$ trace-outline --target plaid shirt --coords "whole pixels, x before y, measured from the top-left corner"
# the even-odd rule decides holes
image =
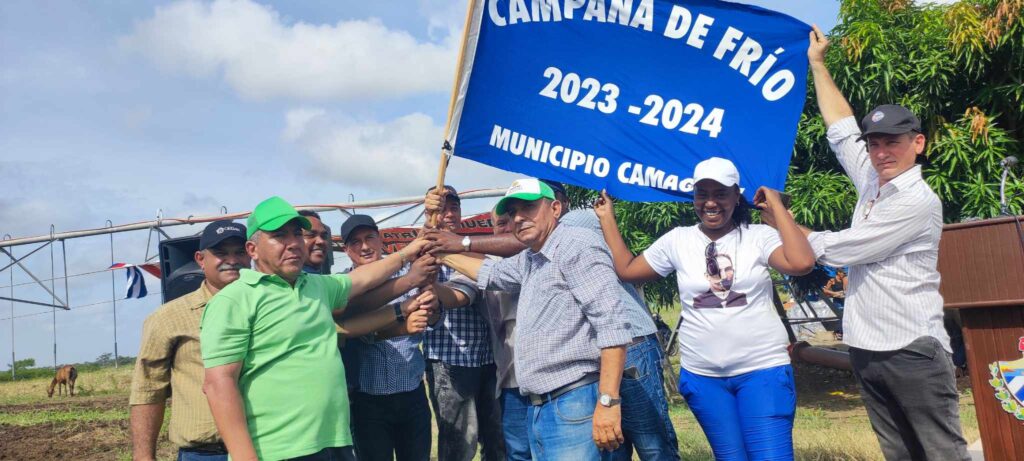
[[[628,345],[632,338],[630,321],[625,305],[618,292],[620,288],[609,250],[588,230],[570,226],[558,225],[538,253],[528,249],[513,257],[499,261],[485,260],[478,272],[478,288],[519,293],[514,362],[516,377],[522,393],[543,394],[572,383],[600,370],[600,349]]]
[[[342,349],[342,357],[345,365],[349,390],[375,395],[389,395],[412,391],[420,386],[424,374],[425,364],[420,348],[423,338],[421,334],[392,338],[376,342],[369,336],[358,338],[350,338]],[[391,304],[400,303],[417,293],[417,290],[412,290],[395,299]],[[404,276],[411,266],[407,264],[390,278],[396,278]],[[350,272],[352,267],[343,272]]]
[[[625,306],[631,326],[631,334],[635,337],[647,336],[656,332],[657,328],[643,298],[632,284],[620,281],[618,294]],[[571,226],[589,230],[597,234],[593,237],[607,248],[598,217],[592,209],[579,209],[570,211],[559,219],[559,225]]]
[[[477,296],[477,293],[466,293],[474,302],[468,307],[445,310],[442,321],[425,333],[424,346],[424,353],[429,360],[438,360],[452,366],[477,367],[494,363],[490,342],[489,329],[486,321],[482,315],[484,296]],[[438,282],[448,282],[452,275],[453,270],[443,265],[438,274]],[[466,292],[477,287],[447,283],[446,286]]]

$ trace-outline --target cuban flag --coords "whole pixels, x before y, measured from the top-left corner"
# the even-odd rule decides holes
[[[147,291],[141,270],[136,266],[126,267],[127,286],[125,299],[134,298],[142,298],[147,295]]]
[[[125,269],[127,281],[126,295],[124,299],[145,297],[148,293],[142,272],[140,268],[152,274],[157,278],[161,277],[160,268],[155,264],[146,264],[138,265],[122,263],[117,263],[112,265],[109,269]]]

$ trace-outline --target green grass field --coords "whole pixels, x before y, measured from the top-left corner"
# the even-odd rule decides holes
[[[76,397],[46,397],[49,378],[0,383],[0,460],[87,459],[130,460],[130,442],[128,426],[128,397],[132,367],[123,366],[116,370],[112,368],[79,373]],[[881,455],[852,377],[849,373],[801,364],[796,364],[798,407],[794,431],[796,459],[809,461],[840,460],[882,460]],[[680,452],[684,460],[712,460],[710,449],[693,415],[678,396],[673,396],[670,410],[680,442]],[[965,437],[972,442],[979,437],[972,397],[966,379],[961,379],[961,417]],[[173,459],[176,453],[167,440],[165,432],[161,438],[158,455],[162,459]],[[678,314],[665,312],[666,320],[673,326]]]

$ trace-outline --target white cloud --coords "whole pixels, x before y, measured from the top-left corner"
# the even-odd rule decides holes
[[[421,193],[436,181],[443,127],[435,124],[432,118],[422,113],[412,113],[389,121],[357,120],[346,117],[335,117],[320,108],[300,108],[287,112],[283,138],[297,147],[310,163],[311,173],[325,180],[382,192],[390,196],[413,195]],[[448,173],[449,183],[461,189],[505,187],[516,175],[455,157],[449,165]]]
[[[301,100],[354,99],[378,97],[398,97],[422,93],[447,91],[451,85],[459,38],[450,32],[441,41],[429,42],[419,41],[406,31],[390,29],[376,19],[340,21],[333,25],[319,25],[300,22],[288,23],[271,7],[257,4],[249,0],[217,0],[210,3],[191,0],[183,0],[156,9],[152,17],[136,23],[133,33],[120,39],[120,46],[150,59],[161,68],[199,78],[220,77],[244,98],[257,99],[284,98]],[[431,18],[431,31],[441,26],[439,18]]]

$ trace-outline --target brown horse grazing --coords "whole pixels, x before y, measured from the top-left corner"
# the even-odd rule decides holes
[[[74,396],[74,388],[77,377],[77,371],[75,367],[71,365],[65,365],[58,369],[55,376],[50,385],[47,396],[52,398],[55,387],[57,387],[58,395],[61,395],[61,386],[65,386],[71,396]]]

